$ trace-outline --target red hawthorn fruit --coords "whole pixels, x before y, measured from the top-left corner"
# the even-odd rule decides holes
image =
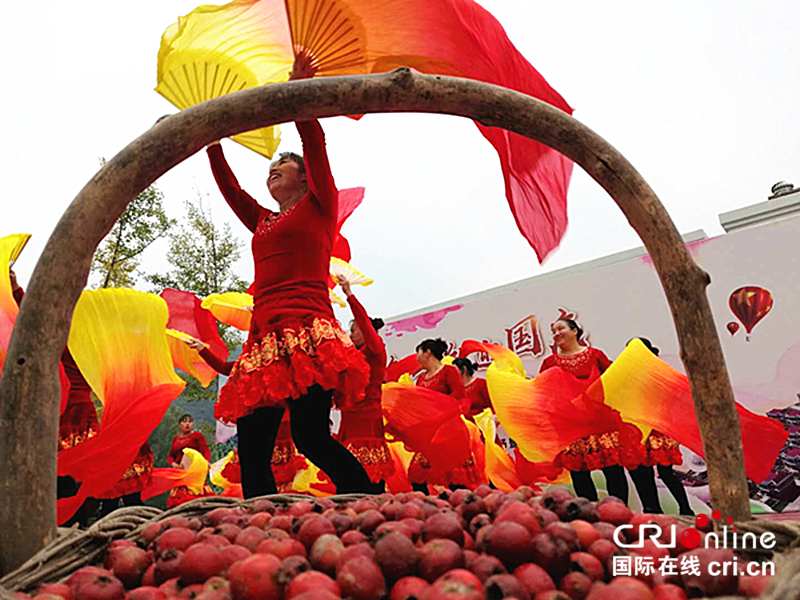
[[[422,531],[422,538],[425,543],[435,539],[451,539],[462,547],[464,544],[464,532],[459,520],[454,514],[438,513],[426,519]]]
[[[340,587],[343,597],[349,597],[353,600],[371,600],[382,598],[386,593],[386,583],[380,568],[373,560],[363,556],[354,558],[346,562],[338,572],[336,582]]]
[[[430,586],[428,582],[418,577],[410,576],[398,580],[393,586],[389,595],[388,600],[419,600],[425,592]]]
[[[306,592],[318,589],[325,590],[339,597],[342,594],[339,586],[333,579],[327,575],[318,571],[307,571],[294,578],[287,586],[285,592],[285,596],[286,600],[296,597]]]
[[[527,563],[518,567],[513,574],[525,587],[530,595],[533,597],[541,593],[556,590],[556,586],[551,576],[541,567],[533,563]]]
[[[423,594],[420,600],[437,600],[441,599],[450,600],[484,600],[486,596],[481,582],[474,574],[464,569],[454,569],[444,574],[435,581]]]
[[[60,597],[64,600],[71,600],[71,591],[69,586],[65,583],[51,583],[49,584],[44,584],[38,588],[36,595],[51,595]]]
[[[150,586],[143,586],[127,592],[124,600],[166,600],[167,598],[166,594],[158,588]]]
[[[386,535],[376,542],[374,550],[374,560],[380,567],[386,578],[390,581],[395,581],[407,576],[413,575],[416,571],[420,561],[419,552],[410,539],[402,534],[394,532]]]
[[[463,568],[464,564],[464,552],[460,546],[452,540],[446,539],[438,539],[427,543],[420,549],[420,560],[419,575],[428,581],[433,582],[450,570]]]
[[[279,574],[281,563],[276,557],[268,554],[255,554],[232,565],[228,572],[228,577],[235,600],[262,600],[268,598],[281,598],[283,590],[279,581]]]
[[[226,561],[219,548],[206,544],[195,544],[187,549],[181,562],[179,569],[179,575],[182,583],[189,585],[202,583],[214,576],[222,572],[226,569]]]
[[[331,576],[335,576],[336,570],[336,564],[345,551],[345,547],[341,540],[336,536],[331,534],[324,534],[316,539],[311,548],[309,556],[309,561],[314,568]]]
[[[654,596],[654,600],[687,600],[687,596],[684,590],[676,584],[661,584],[653,587],[652,590]]]
[[[491,577],[484,582],[484,589],[486,593],[486,598],[490,600],[499,600],[505,598],[514,598],[518,600],[530,600],[530,595],[525,585],[512,575],[508,574],[499,574]]]

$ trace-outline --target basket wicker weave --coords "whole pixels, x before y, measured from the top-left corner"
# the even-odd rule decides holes
[[[315,500],[309,496],[293,494],[279,494],[245,500],[225,497],[211,497],[195,500],[166,511],[147,506],[122,508],[99,520],[86,530],[69,529],[52,542],[17,569],[0,579],[0,600],[14,599],[10,592],[18,591],[27,592],[45,583],[61,581],[80,568],[97,562],[102,558],[109,543],[115,539],[135,539],[148,524],[177,516],[189,518],[201,516],[216,508],[249,507],[258,500],[269,500],[277,505],[287,505],[302,501]],[[362,498],[364,494],[350,494],[329,497],[338,505]]]
[[[118,539],[135,539],[147,525],[174,517],[199,517],[217,508],[249,507],[261,500],[268,500],[277,505],[290,505],[300,501],[314,501],[310,496],[291,494],[279,494],[246,500],[223,497],[212,497],[195,500],[166,511],[147,506],[118,509],[85,530],[59,530],[62,534],[16,570],[0,579],[0,600],[18,600],[12,593],[16,591],[29,592],[46,583],[62,581],[78,569],[101,561],[109,542]],[[754,519],[747,522],[735,523],[739,534],[753,533],[757,536],[769,532],[776,536],[776,544],[772,552],[756,549],[749,549],[742,551],[753,560],[774,560],[778,574],[772,587],[763,598],[770,600],[800,600],[800,522],[777,521],[765,519]],[[336,503],[343,504],[365,497],[362,493],[328,497]],[[680,519],[687,524],[694,523],[689,519]],[[732,543],[731,530],[727,542]]]

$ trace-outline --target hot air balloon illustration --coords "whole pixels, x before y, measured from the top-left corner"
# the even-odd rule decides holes
[[[752,330],[772,309],[774,302],[772,295],[768,290],[757,286],[747,286],[736,289],[730,296],[729,303],[730,309],[743,325],[747,334],[746,341],[749,341]]]
[[[737,333],[740,328],[740,325],[736,322],[731,322],[727,323],[726,327],[730,334],[733,336]]]

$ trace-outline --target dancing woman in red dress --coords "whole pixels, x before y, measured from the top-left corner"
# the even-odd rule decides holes
[[[415,381],[416,385],[455,398],[462,406],[462,414],[466,409],[466,393],[459,371],[451,365],[445,365],[441,363],[448,346],[442,339],[426,339],[417,346],[417,359],[423,370]],[[480,472],[472,455],[458,469],[443,471],[434,468],[426,456],[420,452],[416,452],[409,466],[408,475],[414,489],[428,493],[427,483],[448,486],[452,489],[460,487],[475,487],[484,483],[485,474]]]
[[[473,362],[465,358],[458,358],[452,363],[458,370],[461,376],[462,382],[465,388],[466,398],[468,402],[466,416],[471,420],[486,409],[492,409],[492,407],[487,385],[486,380],[482,378],[474,377],[477,367]]]
[[[354,405],[342,409],[338,439],[362,464],[373,482],[382,485],[394,471],[394,464],[386,442],[381,405],[381,392],[387,360],[386,347],[378,332],[384,325],[383,319],[370,318],[364,308],[353,294],[349,283],[343,278],[336,278],[346,296],[354,318],[351,324],[350,335],[355,345],[364,355],[370,370],[370,377],[363,400]]]
[[[628,485],[623,466],[634,468],[641,463],[641,452],[620,443],[619,432],[614,431],[591,435],[577,440],[570,444],[559,456],[562,465],[570,472],[574,488],[577,495],[593,501],[597,501],[597,491],[591,477],[591,470],[601,469],[606,477],[608,494],[619,498],[627,504],[628,498]],[[551,325],[551,329],[556,350],[543,361],[540,372],[557,367],[562,369],[577,378],[590,381],[599,377],[611,364],[611,360],[600,350],[579,344],[584,333],[574,320],[567,318],[557,320]]]
[[[197,450],[208,462],[211,457],[210,449],[204,435],[198,431],[194,430],[194,424],[193,417],[187,413],[179,418],[180,433],[174,437],[167,460],[170,467],[175,468],[181,468],[184,455],[184,450],[189,449]],[[178,486],[171,489],[167,501],[167,508],[173,508],[191,500],[213,495],[213,491],[207,483],[202,493],[196,495],[185,486]]]
[[[660,514],[663,512],[659,500],[653,469],[655,465],[659,476],[671,493],[678,504],[680,514],[690,516],[695,515],[690,506],[686,489],[674,473],[673,466],[682,464],[683,458],[677,441],[656,430],[652,430],[647,439],[643,442],[644,452],[644,459],[641,465],[629,471],[635,484],[643,505],[643,512]],[[640,337],[639,339],[655,356],[659,356],[660,351],[646,338]]]
[[[282,493],[292,492],[292,484],[298,471],[306,466],[303,457],[299,456],[292,440],[289,413],[285,411],[277,435],[270,466],[278,491]],[[224,361],[215,355],[199,340],[193,338],[186,341],[188,346],[198,351],[206,363],[222,375],[229,376],[235,361]],[[235,449],[232,459],[226,464],[221,473],[222,477],[234,484],[241,484],[241,468],[237,449]]]
[[[297,449],[332,479],[339,493],[373,491],[369,477],[359,462],[330,435],[329,422],[333,394],[342,408],[363,393],[368,381],[368,368],[363,356],[335,320],[329,298],[329,266],[337,224],[338,194],[328,161],[323,130],[316,120],[295,123],[303,143],[304,157],[285,152],[270,166],[267,187],[281,209],[277,212],[265,209],[239,187],[218,143],[207,148],[212,170],[223,196],[244,225],[254,234],[252,244],[255,267],[253,318],[247,340],[215,407],[216,418],[237,425],[243,492],[245,499],[278,492],[269,466],[284,410],[290,410],[292,435]],[[291,79],[314,75],[302,56],[295,63]]]

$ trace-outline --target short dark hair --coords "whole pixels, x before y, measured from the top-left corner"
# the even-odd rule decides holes
[[[417,351],[430,351],[439,361],[443,358],[448,348],[448,344],[440,338],[434,339],[427,339],[421,342],[416,348]]]
[[[560,318],[555,322],[562,322],[566,324],[571,330],[576,331],[577,335],[577,340],[581,340],[583,338],[584,332],[582,328],[578,325],[576,321],[570,318]]]
[[[478,368],[476,364],[466,358],[458,358],[452,363],[463,373],[465,373],[470,376],[474,375]]]
[[[370,320],[372,325],[376,332],[378,332],[383,328],[385,324],[382,318],[371,318]]]
[[[179,423],[181,423],[187,420],[189,420],[193,421],[193,417],[191,414],[185,413],[179,419]]]
[[[637,339],[643,343],[647,349],[651,351],[655,356],[659,356],[660,352],[659,348],[655,347],[649,339],[644,337],[639,337],[637,338],[633,338],[626,343],[626,346],[630,344],[634,339]]]
[[[292,161],[298,165],[301,173],[304,174],[306,173],[305,165],[303,156],[293,152],[281,152],[278,157],[276,162],[284,159]]]

